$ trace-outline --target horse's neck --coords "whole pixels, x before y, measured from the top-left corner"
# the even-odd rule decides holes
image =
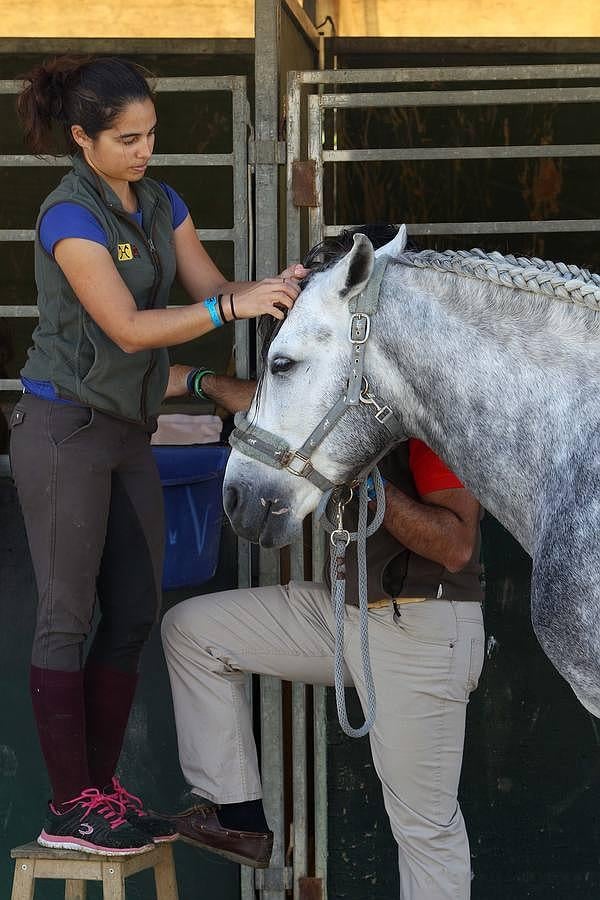
[[[480,500],[531,552],[541,486],[561,438],[555,423],[560,419],[566,428],[572,413],[573,398],[558,375],[506,349],[506,321],[494,331],[493,317],[481,317],[475,303],[470,318],[456,316],[454,302],[443,303],[406,288],[406,278],[398,291],[386,285],[387,302],[382,304],[380,351],[378,378],[387,403],[390,392],[409,433],[422,439],[438,453]],[[456,278],[456,287],[467,292],[471,286],[467,279]],[[397,377],[390,379],[390,363],[398,365]]]

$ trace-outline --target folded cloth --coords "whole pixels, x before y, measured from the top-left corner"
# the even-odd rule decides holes
[[[158,416],[158,427],[151,439],[152,444],[184,445],[210,443],[219,442],[223,423],[220,417],[212,415],[166,414]]]

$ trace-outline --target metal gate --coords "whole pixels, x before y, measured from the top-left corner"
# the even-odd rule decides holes
[[[535,104],[599,103],[600,86],[537,87],[524,86],[524,82],[548,81],[575,82],[586,80],[600,82],[600,66],[595,64],[559,65],[343,70],[290,72],[288,77],[287,116],[287,254],[290,259],[300,258],[302,250],[300,231],[302,205],[309,210],[309,245],[352,225],[325,222],[323,207],[324,167],[350,161],[369,163],[381,161],[596,157],[600,156],[600,144],[551,144],[517,146],[401,147],[346,149],[325,146],[325,116],[327,110],[392,108],[459,107]],[[409,234],[420,235],[502,234],[600,231],[600,219],[560,219],[543,221],[490,221],[407,223]],[[303,100],[308,105],[307,154],[302,153],[302,118]],[[452,90],[452,82],[473,82],[474,88]],[[306,170],[311,181],[310,197],[306,199]],[[415,85],[436,83],[436,88],[417,90]],[[498,82],[516,82],[513,88],[494,86]],[[372,86],[393,88],[385,91],[367,91]],[[318,92],[307,95],[306,86],[318,87]]]

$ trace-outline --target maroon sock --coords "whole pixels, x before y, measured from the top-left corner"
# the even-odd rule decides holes
[[[128,672],[112,669],[93,662],[86,665],[84,672],[84,686],[87,740],[89,767],[92,783],[102,789],[109,785],[115,772],[118,761],[138,679],[137,672]]]
[[[40,668],[32,665],[30,669],[30,687],[33,706],[42,752],[45,760],[53,792],[54,803],[59,804],[78,796],[82,790],[90,787],[90,777],[88,768],[83,689],[83,675],[82,671],[68,672]]]

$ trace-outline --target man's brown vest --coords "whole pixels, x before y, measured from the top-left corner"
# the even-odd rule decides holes
[[[382,526],[367,541],[368,602],[387,597],[420,597],[437,598],[458,601],[483,601],[483,591],[480,581],[481,572],[479,535],[470,561],[460,572],[450,573],[443,565],[426,559],[410,551],[399,542]],[[382,476],[414,500],[420,500],[409,466],[409,455],[408,442],[403,442],[391,451],[379,464]],[[346,604],[358,605],[356,542],[348,546],[346,557]],[[357,518],[357,507],[354,501],[346,512],[344,525],[351,530],[356,530]],[[329,564],[327,563],[326,579],[329,584]]]

